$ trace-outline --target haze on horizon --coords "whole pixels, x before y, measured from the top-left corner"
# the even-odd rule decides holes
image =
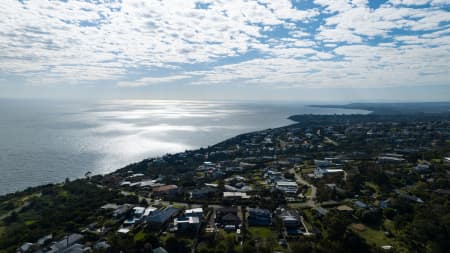
[[[334,101],[437,101],[450,100],[450,0],[358,0],[354,1],[332,0],[272,0],[247,1],[243,0],[179,0],[157,1],[136,0],[116,1],[28,1],[3,0],[0,6],[0,98],[141,98],[164,99],[220,99]]]

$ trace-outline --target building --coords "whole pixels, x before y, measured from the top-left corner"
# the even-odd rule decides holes
[[[277,189],[285,193],[286,194],[296,194],[298,190],[298,186],[296,182],[283,180],[279,180],[281,181],[277,181],[275,185],[276,189]]]
[[[172,207],[168,207],[166,208],[161,210],[157,210],[155,211],[147,217],[146,217],[145,221],[150,224],[151,228],[157,230],[161,229],[162,228],[166,225],[175,217],[179,214],[180,210],[176,208]]]
[[[174,185],[165,185],[161,186],[158,186],[153,188],[152,190],[153,192],[153,196],[175,196],[178,191],[178,186]]]
[[[174,226],[175,226],[177,231],[182,232],[197,232],[200,227],[200,219],[197,217],[179,217],[181,218],[176,218],[174,221]]]
[[[158,247],[158,248],[152,250],[152,253],[168,253],[168,251],[167,251],[163,248],[162,247]]]
[[[400,163],[405,162],[405,160],[401,155],[391,154],[387,154],[378,157],[378,163],[387,164],[396,164]]]
[[[324,217],[328,215],[329,212],[330,211],[322,207],[318,206],[318,207],[313,208],[315,218],[322,217]]]
[[[314,164],[319,167],[327,167],[335,165],[333,162],[328,159],[324,160],[314,160]]]
[[[142,217],[146,209],[145,207],[141,207],[137,206],[139,207],[134,207],[133,209],[134,215],[137,219],[138,218]]]
[[[185,214],[183,214],[187,217],[195,217],[202,218],[204,213],[203,212],[203,208],[195,208],[193,209],[189,209],[185,210]]]
[[[248,208],[248,215],[247,219],[248,221],[248,225],[253,226],[268,226],[272,225],[272,216],[271,212],[267,209],[253,208]]]
[[[427,173],[431,172],[431,168],[429,164],[425,164],[426,163],[422,164],[419,164],[414,168],[415,172],[422,173]]]
[[[76,244],[84,238],[81,234],[72,234],[67,236],[63,239],[58,242],[57,242],[51,246],[49,251],[46,251],[46,253],[50,253],[71,252],[79,252],[80,248],[82,253],[83,252],[82,247],[82,245],[78,244]]]
[[[370,206],[365,203],[361,201],[358,200],[354,202],[354,206],[357,208],[362,209],[368,209],[369,207]]]
[[[28,251],[32,248],[34,244],[32,243],[26,242],[28,243],[25,243],[15,251],[18,253],[23,253]]]
[[[354,210],[354,209],[346,205],[341,205],[337,207],[336,206],[336,210],[342,213],[348,214],[352,214]]]
[[[223,192],[223,198],[226,199],[248,199],[251,197],[247,195],[248,194],[244,192]]]
[[[287,235],[290,236],[297,236],[302,234],[304,232],[301,230],[301,226],[299,218],[300,218],[297,212],[292,210],[285,210],[280,213],[279,216],[284,226]]]
[[[129,204],[124,204],[122,205],[117,207],[113,212],[113,216],[117,218],[119,218],[126,215],[131,209],[133,207]]]
[[[146,216],[148,216],[157,210],[157,208],[153,207],[149,206],[151,207],[147,207],[144,212],[143,214],[144,218]]]
[[[443,160],[444,164],[450,164],[450,157],[444,157]]]
[[[192,199],[202,199],[210,197],[213,193],[214,194],[217,190],[211,187],[202,187],[204,188],[195,189],[189,192],[191,200]]]
[[[241,222],[240,218],[238,216],[238,211],[237,207],[233,206],[231,207],[226,207],[220,208],[216,210],[216,222],[220,224],[225,226],[227,225],[231,225],[238,226]]]
[[[314,171],[314,177],[317,178],[321,178],[327,175],[331,174],[335,174],[344,173],[344,170],[342,169],[330,169],[326,168],[316,167]]]

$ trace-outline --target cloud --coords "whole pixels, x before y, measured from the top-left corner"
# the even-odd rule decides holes
[[[192,76],[184,75],[172,75],[174,76],[160,77],[147,77],[132,81],[125,81],[117,82],[118,86],[127,87],[136,87],[152,85],[158,84],[175,82],[181,80],[186,79],[191,77]]]
[[[436,0],[432,1],[390,0],[373,9],[366,0],[350,1],[344,0],[278,1],[212,0],[196,1],[190,0],[156,1],[132,0],[122,1],[21,1],[4,0],[0,5],[0,74],[16,77],[33,85],[52,84],[66,84],[111,82],[123,87],[132,87],[176,83],[211,85],[217,84],[238,83],[245,85],[264,85],[274,87],[353,87],[359,86],[448,84],[450,74],[446,64],[450,59],[450,17],[448,1]]]

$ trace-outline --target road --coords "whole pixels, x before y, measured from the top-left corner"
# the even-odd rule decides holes
[[[178,206],[186,208],[198,208],[203,207],[203,204],[188,203],[182,202],[177,202],[167,201],[163,200],[153,199],[149,197],[134,193],[135,192],[125,191],[123,190],[120,192],[124,195],[137,195],[138,197],[139,202],[143,200],[146,200],[149,205],[153,205],[151,204],[157,205],[159,204],[165,206]],[[222,205],[214,204],[208,204],[208,208],[209,207],[216,209],[224,207]]]
[[[316,187],[305,180],[303,178],[300,173],[298,173],[294,170],[296,169],[291,169],[291,174],[292,172],[295,176],[297,182],[301,184],[306,185],[311,188],[311,193],[308,197],[307,195],[307,200],[305,204],[307,206],[312,207],[316,207],[316,205],[317,187]]]

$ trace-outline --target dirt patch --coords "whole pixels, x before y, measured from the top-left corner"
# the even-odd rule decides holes
[[[352,229],[356,230],[354,231],[362,232],[366,230],[366,226],[362,224],[358,223],[360,224],[353,224],[351,225]]]

